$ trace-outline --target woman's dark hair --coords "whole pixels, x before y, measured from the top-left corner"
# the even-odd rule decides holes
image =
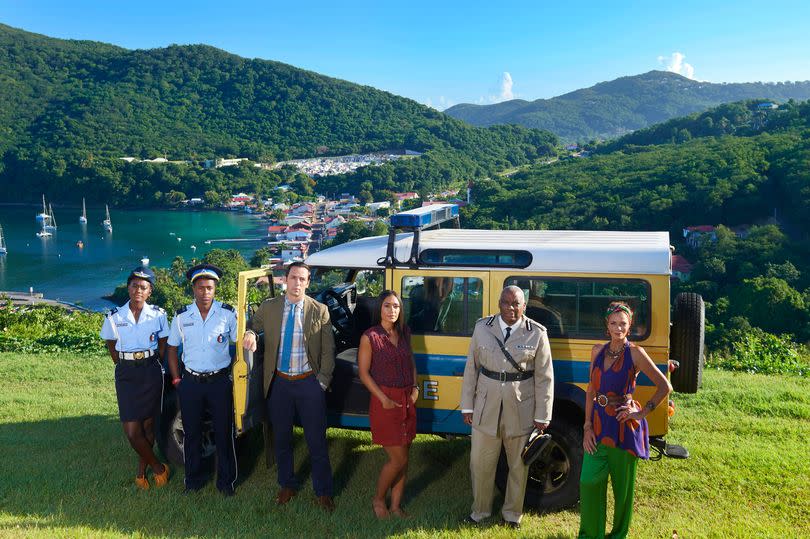
[[[376,326],[381,324],[381,312],[382,306],[386,299],[390,297],[395,297],[398,301],[400,305],[400,313],[398,319],[394,324],[394,328],[400,336],[405,336],[407,329],[407,327],[404,321],[404,305],[399,295],[393,290],[384,290],[377,298],[376,308],[373,313],[372,320],[372,325]]]

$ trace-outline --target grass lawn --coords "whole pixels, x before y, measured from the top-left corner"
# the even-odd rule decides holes
[[[407,506],[412,518],[378,522],[373,518],[370,501],[378,471],[384,460],[381,450],[371,446],[368,433],[338,430],[328,431],[335,474],[337,511],[329,516],[314,507],[304,440],[297,435],[296,462],[307,478],[299,495],[283,509],[274,505],[275,471],[265,468],[258,443],[247,444],[240,458],[240,482],[235,498],[223,499],[211,483],[198,495],[182,496],[182,471],[176,471],[166,489],[140,492],[132,485],[136,460],[122,433],[117,417],[111,361],[103,356],[51,355],[0,354],[0,449],[3,458],[0,485],[0,537],[154,537],[158,536],[329,537],[575,537],[579,517],[576,509],[545,515],[527,515],[518,534],[501,526],[469,530],[458,525],[471,503],[468,466],[469,442],[465,439],[448,441],[432,436],[419,436],[412,450]],[[692,454],[690,460],[640,463],[632,537],[670,539],[674,528],[681,537],[810,537],[810,379],[706,371],[703,390],[695,395],[675,395],[678,410],[671,424],[670,442],[685,444]]]

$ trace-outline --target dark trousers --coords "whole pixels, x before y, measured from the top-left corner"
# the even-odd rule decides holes
[[[325,394],[314,375],[301,380],[291,381],[275,376],[268,397],[268,416],[272,423],[278,474],[278,482],[281,487],[298,488],[294,472],[293,439],[293,426],[295,414],[297,413],[304,431],[304,435],[310,454],[313,486],[316,496],[332,496],[333,490],[332,473],[326,439],[326,417]]]
[[[202,432],[204,411],[208,410],[212,419],[216,449],[217,474],[216,485],[220,491],[233,489],[237,474],[233,429],[232,383],[227,375],[221,375],[207,382],[199,382],[192,376],[186,374],[177,388],[179,396],[185,438],[184,445],[185,487],[191,489],[200,489],[205,483],[207,478],[202,467]]]

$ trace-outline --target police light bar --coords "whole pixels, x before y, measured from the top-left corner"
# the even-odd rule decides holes
[[[459,208],[457,204],[436,204],[438,205],[427,206],[406,211],[391,216],[390,221],[392,227],[399,228],[406,228],[423,229],[435,226],[447,221],[458,218],[459,214]]]

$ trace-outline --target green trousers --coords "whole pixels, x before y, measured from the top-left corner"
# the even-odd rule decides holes
[[[638,458],[625,450],[598,444],[595,454],[584,454],[580,483],[580,509],[581,513],[579,535],[580,539],[623,539],[627,537],[631,523],[635,481]],[[610,475],[615,503],[612,530],[606,537],[607,481]]]

